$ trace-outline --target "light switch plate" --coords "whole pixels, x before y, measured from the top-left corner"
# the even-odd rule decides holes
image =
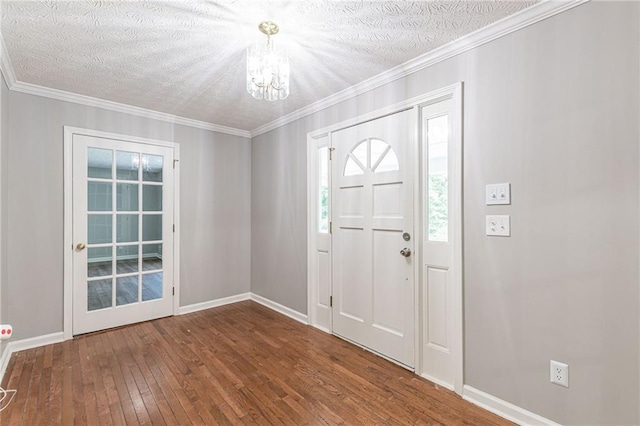
[[[502,183],[498,184],[490,184],[486,185],[486,205],[507,205],[511,204],[510,197],[510,183]]]
[[[486,235],[491,236],[503,236],[508,237],[511,235],[510,230],[510,215],[486,215]]]

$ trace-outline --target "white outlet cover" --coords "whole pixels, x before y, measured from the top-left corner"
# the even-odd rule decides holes
[[[486,185],[486,205],[507,205],[511,204],[510,195],[511,190],[510,183],[500,183],[498,184],[490,184]]]
[[[569,368],[568,364],[562,363],[557,361],[551,360],[550,363],[550,382],[569,388]]]
[[[510,215],[486,215],[486,236],[499,236],[508,237],[511,235],[510,228]]]

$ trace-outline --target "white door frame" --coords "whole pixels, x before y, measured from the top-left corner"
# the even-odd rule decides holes
[[[64,126],[64,241],[63,250],[64,256],[63,279],[63,337],[65,341],[73,338],[73,311],[72,307],[73,301],[73,194],[72,186],[73,176],[73,135],[81,135],[114,140],[173,148],[174,152],[174,222],[175,226],[174,239],[174,270],[173,285],[175,292],[173,303],[173,315],[177,314],[179,309],[180,281],[180,171],[179,167],[180,147],[178,143],[119,134],[68,126]]]
[[[316,303],[318,288],[318,262],[316,253],[318,241],[317,222],[318,200],[317,192],[318,178],[318,155],[319,141],[329,135],[329,141],[332,132],[405,110],[413,109],[416,119],[416,123],[420,123],[420,107],[449,99],[454,103],[450,117],[453,124],[453,133],[450,140],[462,156],[462,105],[463,83],[459,82],[435,91],[353,118],[310,132],[307,136],[307,296],[308,324],[327,332],[333,331],[331,323],[319,322],[316,314]],[[454,390],[457,394],[462,395],[464,381],[463,370],[463,300],[462,249],[462,190],[451,194],[457,208],[451,212],[455,229],[452,233],[452,241],[456,247],[454,255],[455,263],[454,270],[456,279],[453,284],[455,288],[454,307],[454,342],[451,347],[455,349],[455,371]],[[415,307],[415,344],[416,374],[422,375],[422,367],[420,363],[423,337],[421,319],[424,313],[420,302],[422,282],[420,262],[415,262],[414,267]],[[414,196],[419,202],[414,202],[414,231],[416,238],[423,233],[421,220],[423,212],[422,188],[421,179],[423,172],[420,152],[414,152],[415,172]],[[415,259],[421,259],[422,253],[421,241],[416,241]],[[419,124],[414,129],[416,138],[422,145],[422,132]],[[462,167],[456,171],[460,189],[462,184]]]

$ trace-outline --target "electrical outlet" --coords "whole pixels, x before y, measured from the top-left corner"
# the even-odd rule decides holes
[[[12,326],[10,325],[0,325],[0,340],[5,340],[10,338],[12,334]]]
[[[550,382],[569,388],[569,367],[567,364],[552,360],[550,362]]]

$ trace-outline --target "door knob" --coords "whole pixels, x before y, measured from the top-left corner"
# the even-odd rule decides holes
[[[81,250],[85,249],[86,245],[83,243],[78,243],[76,246],[76,250],[79,251],[83,251]]]
[[[405,257],[410,257],[411,255],[411,250],[409,248],[405,248],[400,251],[400,254]]]

